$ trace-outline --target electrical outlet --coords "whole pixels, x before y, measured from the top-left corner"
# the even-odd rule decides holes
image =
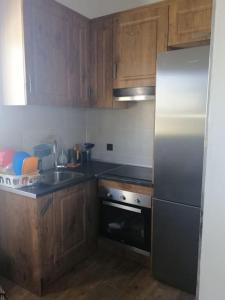
[[[107,151],[113,151],[113,144],[107,144]]]

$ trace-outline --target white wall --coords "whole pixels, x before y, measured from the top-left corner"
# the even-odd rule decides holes
[[[128,109],[116,110],[88,110],[87,121],[87,139],[96,144],[93,154],[93,158],[107,161],[129,164],[147,166],[152,166],[153,162],[153,149],[154,127],[154,114],[155,106],[154,102],[143,102],[134,105]],[[110,152],[106,150],[106,144],[111,142],[114,146],[114,151]]]
[[[208,128],[208,140],[206,164],[206,169],[204,197],[203,229],[200,268],[200,285],[199,300],[225,300],[225,0],[216,0],[216,10],[214,34],[213,52],[211,78],[209,115]]]
[[[76,143],[84,142],[86,137],[86,114],[85,110],[81,110],[65,108],[36,107],[0,107],[0,148],[9,147],[31,151],[34,145],[44,142],[50,142],[56,139],[65,147],[68,148],[72,146]]]
[[[101,16],[128,9],[156,2],[159,2],[159,0],[56,0],[56,1],[61,3],[82,14],[90,18],[93,18]]]

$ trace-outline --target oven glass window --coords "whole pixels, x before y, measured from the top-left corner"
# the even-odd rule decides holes
[[[101,219],[101,234],[109,238],[126,244],[143,250],[150,251],[150,210],[146,209],[136,209],[136,211],[130,211],[128,206],[123,205],[119,208],[111,206],[106,204],[102,204]]]

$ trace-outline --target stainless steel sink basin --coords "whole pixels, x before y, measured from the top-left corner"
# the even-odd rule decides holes
[[[47,184],[52,185],[56,185],[60,184],[73,180],[77,178],[77,179],[85,175],[82,173],[66,171],[49,171],[51,172],[44,173],[41,177],[41,182]]]

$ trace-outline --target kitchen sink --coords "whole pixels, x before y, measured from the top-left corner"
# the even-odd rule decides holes
[[[60,184],[76,179],[80,178],[85,175],[83,173],[67,171],[52,171],[50,172],[44,173],[41,177],[41,182],[47,184],[52,185],[56,185]]]

